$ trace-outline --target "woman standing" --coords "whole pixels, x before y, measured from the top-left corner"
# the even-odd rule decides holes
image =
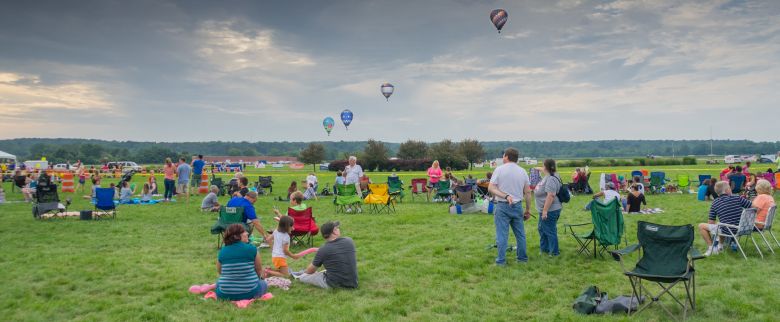
[[[431,167],[427,170],[427,174],[429,178],[428,189],[428,199],[430,199],[430,195],[431,191],[437,187],[439,181],[442,176],[442,171],[439,165],[439,160],[434,160]]]
[[[175,182],[176,166],[172,162],[171,158],[166,158],[166,163],[163,169],[164,175],[164,185],[165,189],[164,198],[165,201],[170,201],[175,191]]]
[[[563,183],[558,175],[555,161],[551,159],[544,160],[542,171],[544,176],[542,180],[536,187],[534,191],[536,209],[539,213],[540,217],[538,225],[538,229],[540,236],[540,249],[542,253],[546,253],[552,256],[559,256],[559,250],[557,232],[557,222],[561,214],[562,204],[557,198],[557,194]]]

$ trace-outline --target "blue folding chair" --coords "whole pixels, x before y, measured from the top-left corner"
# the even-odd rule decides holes
[[[114,202],[115,188],[95,188],[96,196],[95,209],[96,213],[99,210],[104,212],[108,215],[111,215],[114,220],[116,216],[116,205]],[[95,218],[99,218],[97,215]]]
[[[701,186],[705,180],[711,179],[711,175],[698,175],[699,185]]]
[[[729,178],[730,183],[732,186],[732,193],[736,194],[742,192],[743,187],[746,180],[746,176],[733,176]]]
[[[631,172],[631,178],[633,181],[633,178],[638,176],[639,177],[643,179],[644,177],[642,172],[638,170],[635,170]]]

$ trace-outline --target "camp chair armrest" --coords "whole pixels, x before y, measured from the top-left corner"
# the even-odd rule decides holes
[[[622,263],[622,257],[631,253],[638,250],[640,248],[640,244],[634,244],[619,250],[610,251],[610,253],[616,261],[621,261]]]
[[[569,227],[574,227],[581,226],[592,225],[592,223],[582,223],[578,224],[564,224],[564,228]]]
[[[723,223],[719,223],[717,224],[718,228],[722,227],[733,228],[737,228],[738,230],[739,226],[735,225],[727,224]]]

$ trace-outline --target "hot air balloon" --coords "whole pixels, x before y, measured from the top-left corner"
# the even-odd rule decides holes
[[[395,87],[391,84],[389,83],[385,83],[380,86],[381,93],[387,98],[385,99],[389,101],[389,97],[393,94],[394,88]]]
[[[341,119],[343,123],[347,129],[348,131],[348,127],[351,123],[353,119],[353,114],[349,109],[345,109],[341,114]]]
[[[490,14],[490,19],[491,21],[497,29],[499,34],[500,33],[502,28],[507,21],[508,17],[508,12],[503,9],[494,9]]]
[[[334,119],[331,117],[327,117],[323,120],[323,124],[322,122],[324,128],[328,134],[328,137],[333,128],[335,124]]]

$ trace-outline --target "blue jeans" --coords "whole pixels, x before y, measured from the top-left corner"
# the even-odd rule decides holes
[[[559,247],[557,235],[557,222],[560,216],[561,209],[554,211],[548,211],[547,219],[542,221],[542,211],[539,212],[539,216],[538,229],[540,237],[540,251],[555,256],[559,255]]]
[[[497,203],[494,215],[494,221],[496,228],[496,241],[498,253],[496,260],[496,264],[505,264],[506,260],[506,253],[509,227],[511,227],[516,239],[517,247],[517,261],[523,262],[527,262],[528,258],[526,252],[526,240],[524,226],[522,202],[518,202],[511,205],[507,203]]]
[[[164,182],[165,190],[164,195],[164,199],[169,200],[172,198],[173,194],[174,194],[176,181],[172,179],[165,179]]]

